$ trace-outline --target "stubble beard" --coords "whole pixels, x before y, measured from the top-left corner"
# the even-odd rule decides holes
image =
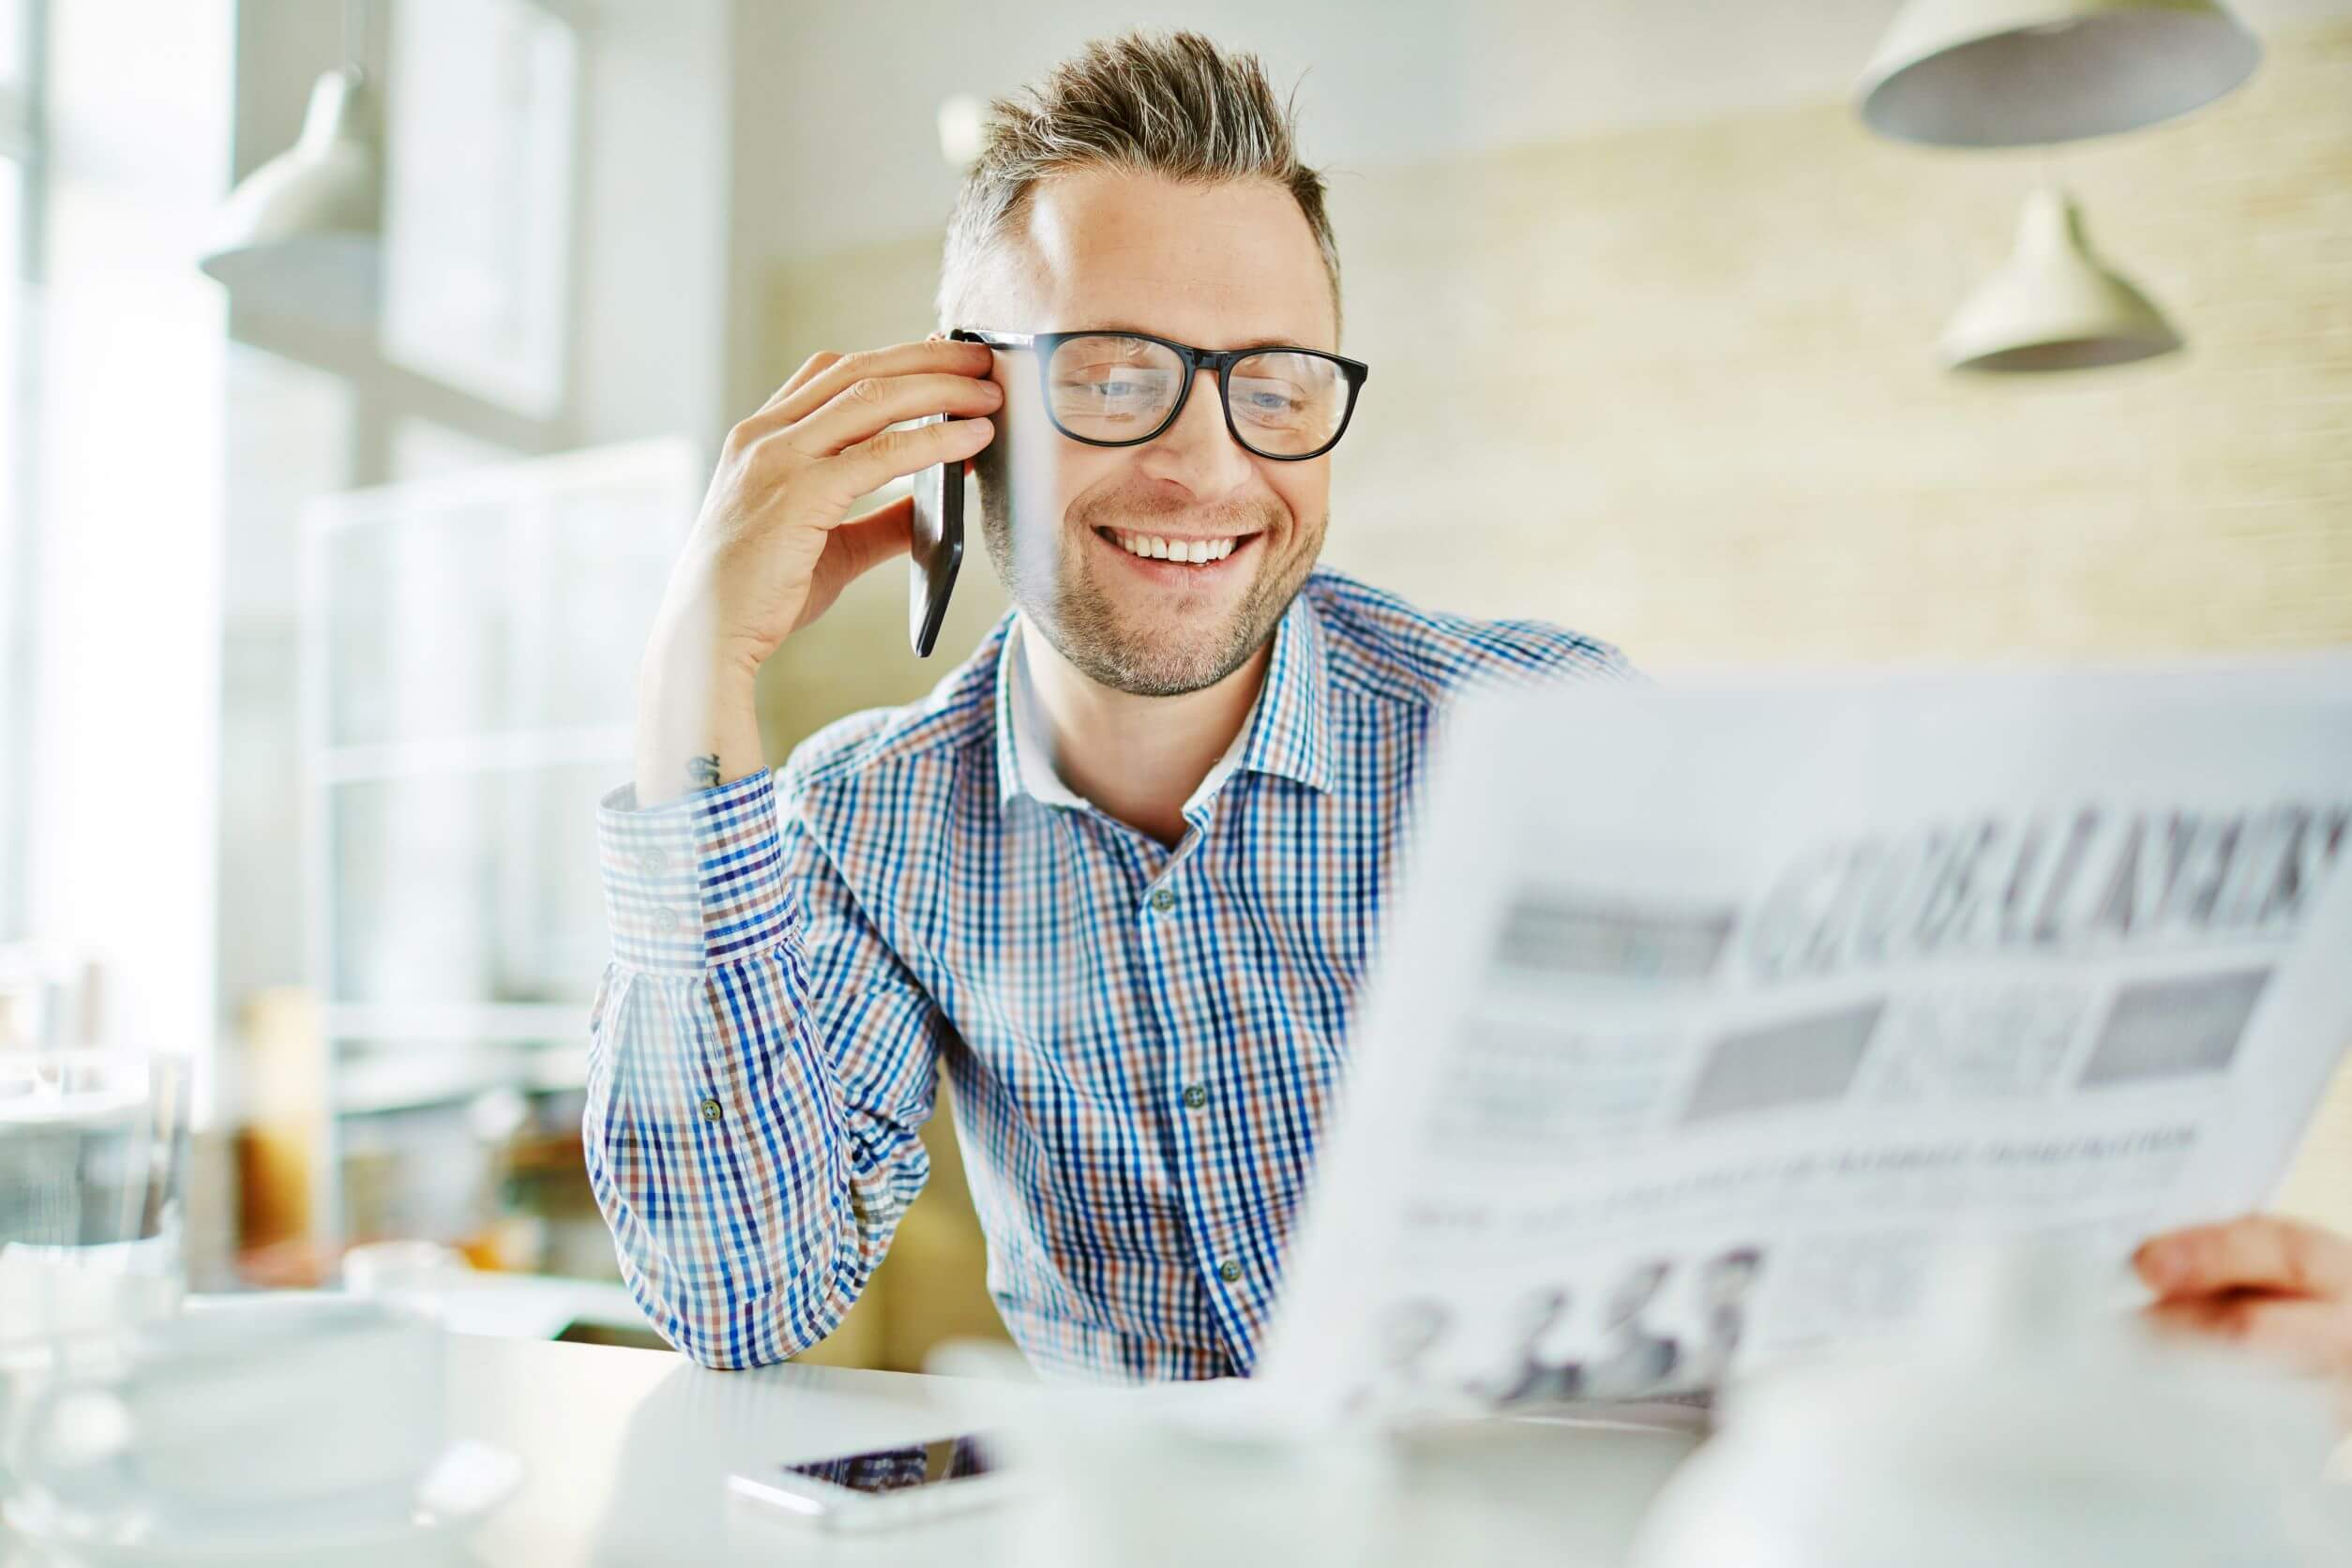
[[[1127,626],[1081,546],[1074,567],[1060,526],[1044,548],[1020,548],[1015,538],[1012,500],[1002,464],[989,464],[985,451],[979,463],[984,535],[993,561],[1014,604],[1070,665],[1099,685],[1140,697],[1172,697],[1214,686],[1241,668],[1267,643],[1312,569],[1317,550],[1293,549],[1289,559],[1276,560],[1272,552],[1275,520],[1271,501],[1246,518],[1261,525],[1258,548],[1264,555],[1244,596],[1221,626],[1176,636]],[[1102,525],[1146,533],[1132,510],[1092,520],[1083,508],[1073,512],[1071,525],[1089,533]]]

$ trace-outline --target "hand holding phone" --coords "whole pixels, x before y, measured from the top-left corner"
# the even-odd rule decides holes
[[[983,345],[937,339],[855,354],[813,355],[762,407],[730,431],[698,519],[670,580],[644,662],[636,745],[638,802],[650,806],[705,781],[711,761],[724,783],[762,766],[751,677],[788,635],[822,615],[850,580],[908,549],[915,506],[911,497],[852,519],[853,503],[895,479],[961,463],[992,439],[1003,389],[988,376],[994,359]]]

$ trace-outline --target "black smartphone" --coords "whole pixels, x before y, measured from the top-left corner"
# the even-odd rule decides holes
[[[912,648],[918,658],[931,656],[957,575],[964,548],[963,534],[964,475],[961,460],[923,470],[914,477],[910,574],[909,625]],[[941,414],[922,423],[936,423],[947,417]]]
[[[1016,1500],[1024,1492],[1021,1477],[997,1465],[985,1437],[967,1436],[775,1468],[761,1474],[731,1474],[728,1487],[735,1497],[777,1510],[785,1517],[826,1530],[859,1531],[882,1530]]]

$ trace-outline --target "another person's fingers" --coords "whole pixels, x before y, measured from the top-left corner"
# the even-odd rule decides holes
[[[2147,1319],[2160,1331],[2231,1342],[2310,1371],[2339,1376],[2352,1373],[2352,1315],[2336,1303],[2245,1292],[2162,1302],[2147,1309]]]
[[[2309,1225],[2268,1215],[2254,1215],[2222,1224],[2189,1228],[2151,1238],[2135,1253],[2133,1262],[2143,1280],[2162,1298],[2179,1298],[2248,1289],[2352,1302],[2352,1241]]]

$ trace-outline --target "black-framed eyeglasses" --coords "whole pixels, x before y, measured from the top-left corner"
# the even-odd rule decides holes
[[[1330,451],[1344,434],[1369,368],[1363,362],[1319,351],[1281,345],[1213,352],[1133,331],[1092,331],[1018,334],[957,328],[949,337],[1004,350],[1033,350],[1038,356],[1046,415],[1062,434],[1089,445],[1114,448],[1146,444],[1165,432],[1180,414],[1199,370],[1214,372],[1227,428],[1238,445],[1261,457],[1281,461],[1307,460]]]

